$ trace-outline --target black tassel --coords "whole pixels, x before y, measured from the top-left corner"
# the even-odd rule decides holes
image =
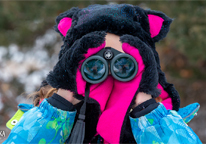
[[[84,139],[85,135],[85,121],[84,123],[85,118],[86,106],[86,102],[89,97],[90,88],[89,90],[89,88],[90,84],[88,83],[86,84],[85,97],[84,104],[82,106],[80,110],[80,115],[79,113],[78,119],[71,134],[70,141],[69,139],[69,144],[83,144]]]
[[[86,116],[84,115],[80,115],[79,113],[79,117],[77,118],[79,118],[76,123],[72,133],[71,137],[69,141],[69,144],[75,144],[79,143],[77,144],[82,144],[84,139],[85,133],[85,124],[84,119],[80,119],[81,116],[84,117]]]

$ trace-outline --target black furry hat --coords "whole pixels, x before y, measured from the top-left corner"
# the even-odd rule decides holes
[[[150,10],[145,10],[137,6],[129,4],[117,4],[105,5],[95,4],[93,5],[89,5],[88,7],[81,9],[77,7],[73,7],[69,10],[59,15],[56,20],[56,24],[54,27],[56,31],[60,33],[65,43],[67,43],[70,47],[78,39],[82,37],[82,36],[91,32],[98,31],[103,31],[115,34],[121,36],[125,34],[129,34],[134,36],[138,36],[142,41],[147,42],[154,49],[154,43],[164,38],[167,34],[169,30],[169,27],[172,21],[172,19],[168,17],[163,13],[158,11]],[[59,26],[60,22],[66,18],[71,18],[71,23],[66,34],[63,35],[60,29],[61,26]],[[157,24],[152,24],[152,22],[162,20],[162,24],[160,30]],[[158,28],[159,32],[151,35],[151,31]],[[65,49],[60,52],[60,56],[67,50]],[[152,14],[153,17],[149,19],[149,18]]]
[[[101,32],[107,32],[115,34],[121,36],[127,34],[137,37],[148,45],[152,50],[154,54],[157,64],[157,68],[159,75],[159,82],[172,99],[173,107],[174,110],[178,110],[180,106],[180,98],[178,93],[175,89],[173,85],[167,82],[165,76],[164,72],[162,72],[160,65],[159,57],[157,52],[155,49],[155,43],[164,38],[167,34],[169,30],[172,19],[167,16],[163,13],[159,11],[151,10],[145,10],[137,6],[129,4],[111,4],[106,5],[94,4],[82,9],[77,7],[73,7],[67,11],[59,15],[56,19],[56,24],[54,28],[61,36],[64,42],[59,53],[59,58],[69,49],[75,45],[74,43],[85,35],[93,32],[94,36],[97,30],[100,32],[102,36],[105,35]],[[47,78],[48,83],[54,87],[60,84],[54,81]],[[62,86],[67,84],[62,83]],[[103,40],[99,40],[100,43]],[[93,45],[91,44],[88,43],[88,45]],[[80,99],[80,97],[76,96]],[[78,65],[78,63],[75,64]],[[61,75],[61,73],[58,74]]]

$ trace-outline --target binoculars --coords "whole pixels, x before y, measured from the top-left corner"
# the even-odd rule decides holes
[[[109,73],[109,68],[113,77],[118,80],[124,82],[129,81],[133,79],[137,73],[138,69],[138,65],[136,61],[131,55],[118,51],[115,49],[111,47],[106,47],[94,55],[91,56],[84,61],[81,67],[81,72],[83,79],[92,84],[100,83],[106,79]]]

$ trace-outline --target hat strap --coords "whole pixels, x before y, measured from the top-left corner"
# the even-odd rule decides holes
[[[84,139],[85,135],[85,124],[84,119],[85,121],[86,105],[86,101],[88,100],[90,91],[90,83],[87,82],[86,84],[85,95],[84,102],[80,110],[80,115],[79,113],[78,119],[71,134],[70,141],[69,139],[69,144],[80,143],[78,144],[83,144]]]

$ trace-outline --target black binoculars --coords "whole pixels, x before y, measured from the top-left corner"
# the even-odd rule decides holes
[[[81,67],[81,73],[84,79],[88,82],[92,84],[100,83],[106,79],[109,73],[109,68],[113,77],[118,80],[124,82],[129,81],[133,79],[137,73],[138,69],[138,65],[136,61],[131,55],[118,51],[115,49],[111,47],[106,47],[94,55],[91,56],[84,61]]]

